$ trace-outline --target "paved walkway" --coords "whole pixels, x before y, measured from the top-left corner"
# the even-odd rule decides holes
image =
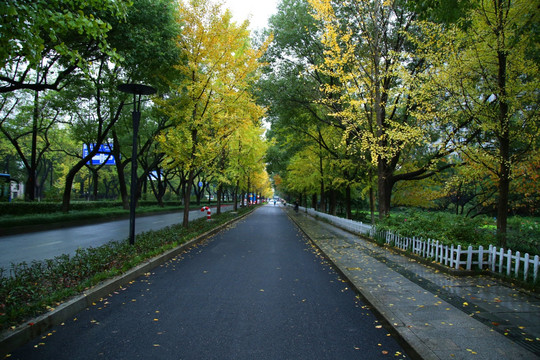
[[[287,212],[296,223],[332,261],[352,283],[361,294],[423,359],[540,359],[540,297],[511,288],[487,276],[470,276],[456,277],[421,264],[413,259],[382,247],[321,221],[316,220],[305,213],[295,213],[289,208]]]

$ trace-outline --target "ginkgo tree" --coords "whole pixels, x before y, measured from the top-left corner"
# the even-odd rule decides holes
[[[229,137],[232,129],[239,128],[242,121],[251,121],[250,117],[235,116],[235,113],[252,103],[249,99],[249,88],[256,79],[258,69],[261,65],[258,60],[264,52],[265,45],[257,49],[252,46],[247,21],[241,24],[235,23],[229,10],[223,10],[221,5],[204,0],[191,0],[179,3],[179,13],[178,20],[181,25],[181,34],[178,38],[178,44],[185,58],[175,67],[181,75],[179,82],[171,85],[174,90],[167,99],[158,103],[175,125],[161,134],[158,139],[166,156],[165,162],[168,167],[182,167],[187,175],[187,183],[184,200],[185,207],[183,225],[189,227],[189,207],[192,184],[198,169],[210,169],[211,165],[221,152],[223,141]]]
[[[345,128],[343,138],[349,148],[357,150],[357,159],[370,162],[377,168],[378,211],[380,219],[389,214],[393,187],[399,181],[424,179],[454,165],[446,162],[446,157],[455,150],[452,134],[457,129],[466,125],[462,122],[454,124],[444,117],[432,116],[418,116],[414,112],[416,105],[410,90],[418,74],[425,70],[427,64],[405,55],[410,46],[406,34],[413,29],[417,15],[408,1],[386,0],[356,0],[345,2],[329,0],[308,0],[314,10],[314,15],[321,25],[321,40],[325,48],[325,62],[316,68],[340,80],[323,88],[331,95],[324,101],[339,103],[341,108],[331,115],[342,119]]]
[[[259,83],[261,99],[269,108],[268,117],[272,127],[267,136],[274,141],[267,155],[268,166],[275,179],[284,179],[279,189],[284,197],[311,197],[311,205],[325,211],[335,212],[338,201],[344,200],[347,216],[352,218],[351,203],[351,187],[358,179],[359,169],[364,163],[355,158],[354,150],[347,146],[348,139],[342,138],[346,146],[338,146],[342,139],[341,135],[345,129],[340,117],[332,115],[339,109],[340,105],[328,100],[336,94],[329,94],[323,90],[327,84],[335,84],[340,80],[316,67],[324,61],[324,49],[318,36],[320,32],[317,21],[310,15],[310,7],[307,0],[284,0],[279,4],[277,14],[271,17],[269,23],[274,39],[265,57],[268,63],[265,74]],[[290,171],[300,174],[311,168],[314,172],[310,173],[311,180],[318,175],[317,186],[304,184],[308,179],[299,175],[298,180]],[[330,163],[333,169],[330,174]]]
[[[266,145],[262,138],[262,130],[260,120],[264,114],[264,109],[255,103],[255,99],[248,93],[244,93],[227,111],[227,122],[235,124],[234,126],[222,126],[211,140],[207,147],[217,150],[212,152],[213,156],[210,160],[205,171],[217,185],[218,208],[216,213],[220,214],[220,207],[222,191],[225,186],[235,187],[234,194],[237,198],[241,180],[251,172],[253,166],[260,167],[262,157],[266,150]]]
[[[538,36],[531,25],[539,23],[538,5],[526,0],[474,0],[467,17],[450,28],[427,22],[420,23],[421,36],[412,37],[417,46],[417,56],[430,63],[433,69],[423,82],[429,89],[429,96],[426,91],[416,92],[419,97],[436,99],[439,112],[443,107],[454,122],[460,119],[468,119],[468,126],[455,136],[460,137],[468,136],[472,133],[477,136],[476,141],[465,147],[460,147],[460,155],[468,162],[490,173],[497,187],[497,228],[501,246],[505,245],[511,183],[521,168],[534,159],[534,154],[538,152],[540,127],[538,102],[540,83],[537,47],[533,45]],[[423,106],[424,113],[431,113],[430,108]]]
[[[238,196],[243,199],[243,194],[252,190],[254,175],[265,171],[263,159],[268,148],[268,144],[263,140],[262,136],[263,130],[258,123],[248,123],[248,126],[235,132],[228,144],[228,155],[225,175],[227,183],[235,187],[235,195],[234,208],[236,209]]]

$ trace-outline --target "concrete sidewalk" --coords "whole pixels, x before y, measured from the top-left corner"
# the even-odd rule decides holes
[[[372,306],[422,359],[540,359],[540,300],[538,296],[520,291],[487,276],[453,276],[422,264],[412,258],[380,246],[300,212],[296,213],[291,208],[285,209],[291,218],[333,262]]]

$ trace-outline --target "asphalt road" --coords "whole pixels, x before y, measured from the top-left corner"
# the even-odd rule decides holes
[[[147,274],[125,288],[120,289],[74,318],[11,354],[10,359],[293,359],[397,359],[406,358],[405,352],[380,324],[372,313],[301,233],[278,206],[266,205],[230,228],[219,233],[205,243]]]
[[[9,269],[12,263],[31,262],[35,260],[51,259],[62,254],[74,255],[78,248],[96,247],[111,241],[119,241],[129,237],[129,219],[125,219],[83,226],[80,226],[0,237],[0,268]],[[183,212],[178,212],[149,216],[137,217],[135,222],[136,228],[136,234],[153,230],[158,230],[165,227],[182,222]],[[190,212],[190,220],[206,216],[206,212],[195,210]],[[222,212],[231,210],[232,206],[222,207]]]

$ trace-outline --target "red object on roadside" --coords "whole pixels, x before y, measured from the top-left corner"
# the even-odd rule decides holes
[[[210,220],[211,218],[211,209],[207,206],[204,207],[203,208],[202,206],[201,211],[205,211],[206,209],[207,213],[207,220]]]

